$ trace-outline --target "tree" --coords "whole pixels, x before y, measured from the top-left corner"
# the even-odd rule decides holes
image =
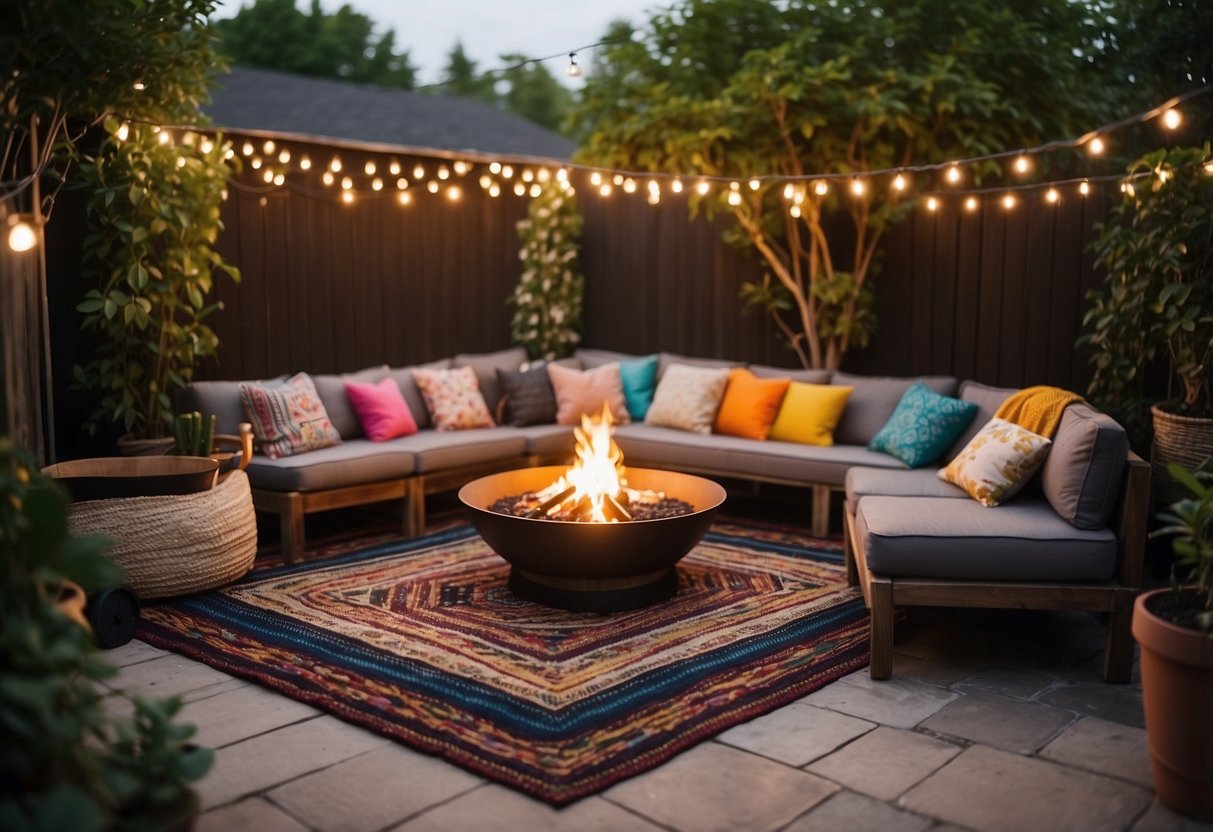
[[[889,226],[906,213],[915,182],[904,192],[895,188],[892,176],[864,178],[865,172],[950,160],[1032,145],[1101,125],[1109,111],[1110,95],[1086,57],[1096,54],[1105,22],[1096,2],[1054,1],[1011,5],[997,0],[915,0],[897,4],[776,2],[771,0],[685,0],[655,15],[637,34],[603,48],[574,117],[587,138],[578,161],[626,169],[727,178],[706,197],[692,197],[693,209],[729,210],[737,222],[731,238],[756,249],[769,273],[767,282],[745,286],[746,298],[773,314],[805,366],[837,368],[849,350],[866,344],[874,320],[870,308],[882,237]],[[760,177],[798,177],[797,184],[785,194],[783,184]],[[966,169],[969,177],[992,175],[995,165]],[[610,38],[630,33],[626,24],[613,24]],[[936,180],[921,174],[917,184],[925,188]],[[857,180],[864,188],[857,196],[849,187]]]
[[[498,98],[494,87],[494,80],[491,76],[478,74],[476,62],[467,56],[461,42],[457,40],[447,58],[447,62],[437,92],[442,95],[469,98],[491,102]]]
[[[251,6],[242,6],[234,17],[215,22],[221,38],[220,49],[237,64],[274,69],[310,76],[335,78],[407,89],[415,85],[416,68],[411,64],[408,51],[396,52],[394,29],[376,37],[374,21],[345,4],[330,16],[322,10],[318,0],[313,0],[308,13],[300,11],[293,0],[255,0]]]
[[[536,124],[557,132],[562,130],[573,101],[572,92],[560,83],[541,62],[529,61],[523,54],[503,54],[500,59],[508,68],[501,75],[501,79],[508,88],[501,96],[502,103],[511,112]]]

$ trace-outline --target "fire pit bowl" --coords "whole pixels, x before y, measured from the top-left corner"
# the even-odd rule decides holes
[[[494,551],[511,564],[510,588],[520,597],[562,609],[590,612],[611,612],[641,607],[672,596],[678,586],[674,565],[700,541],[725,498],[725,490],[715,482],[699,477],[657,469],[627,468],[627,484],[634,489],[660,491],[694,506],[694,512],[667,518],[616,523],[566,522],[513,516],[491,511],[488,507],[501,498],[544,488],[562,475],[565,466],[548,466],[508,471],[474,480],[461,489],[458,496],[467,508],[473,526]]]

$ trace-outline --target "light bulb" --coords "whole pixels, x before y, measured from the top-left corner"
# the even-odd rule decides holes
[[[623,183],[624,177],[621,173],[617,173],[612,176],[612,181],[615,186],[621,186]]]
[[[259,206],[264,209],[268,204],[268,198],[262,195],[259,199]]]
[[[655,180],[650,180],[647,184],[647,188],[650,194],[660,195],[660,184]]]
[[[557,181],[562,182],[567,182],[569,174],[568,169],[563,167],[558,169],[556,173],[556,177]]]
[[[168,144],[171,140],[171,133],[167,130],[162,130],[159,135],[159,143],[164,145]]]
[[[829,187],[828,183],[824,180],[818,180],[814,186],[814,192],[819,196],[824,196],[828,193]]]
[[[129,126],[127,123],[123,123],[116,132],[117,140],[124,141],[129,137]]]
[[[535,198],[541,195],[542,191],[542,186],[537,183],[533,183],[530,187],[529,192],[531,197]]]
[[[1096,135],[1088,144],[1088,150],[1093,155],[1099,155],[1103,153],[1105,149],[1105,144],[1102,138]]]
[[[329,168],[332,172],[336,173],[342,171],[342,163],[339,157],[334,156],[330,161]]]
[[[354,201],[354,195],[352,191],[348,190],[342,192],[341,198],[344,204],[352,204]]]
[[[529,183],[533,181],[535,177],[534,173],[531,169],[527,168],[522,171],[521,176],[522,181]]]
[[[424,167],[420,164],[417,164],[413,170],[413,178],[418,180],[424,177],[425,173]]]
[[[256,156],[250,161],[250,166],[255,170],[260,169],[262,165],[262,161],[260,157]]]
[[[373,179],[371,185],[373,191],[379,191],[383,189],[383,182],[381,178],[377,177]]]
[[[37,244],[37,234],[32,224],[25,220],[14,217],[8,236],[8,245],[13,252],[25,252],[31,250]]]
[[[184,168],[186,164],[186,160],[184,156],[179,156],[176,161],[176,167],[180,169],[180,168]]]
[[[675,178],[671,184],[671,190],[675,193],[681,193],[683,189],[683,184],[679,178]]]
[[[456,175],[461,176],[465,175],[470,169],[470,165],[466,162],[460,160],[453,163],[453,168]]]
[[[368,160],[364,166],[364,171],[366,175],[371,176],[376,173],[377,167],[374,161]]]
[[[1174,108],[1170,108],[1165,111],[1162,116],[1164,126],[1170,130],[1175,130],[1182,124],[1182,116],[1180,112]]]
[[[1204,165],[1204,172],[1208,175],[1213,175],[1213,162],[1209,162]]]
[[[502,166],[500,162],[493,161],[489,166],[489,169],[491,173],[495,175],[501,173]]]
[[[660,203],[660,191],[650,191],[648,195],[647,200],[650,205],[656,205]]]
[[[1016,200],[1013,194],[1007,193],[1002,199],[1002,205],[1007,211],[1015,207]]]
[[[479,183],[482,188],[487,189],[492,183],[491,177],[487,174],[482,174],[479,178]]]
[[[461,188],[457,185],[451,184],[446,190],[446,196],[449,202],[458,202],[462,196]]]
[[[201,151],[205,154],[209,154],[213,151],[214,147],[213,142],[209,139],[204,139],[200,145]]]
[[[728,204],[732,206],[736,206],[740,205],[742,201],[741,194],[735,190],[730,190],[728,197]]]
[[[710,183],[706,180],[701,180],[696,186],[697,192],[701,195],[705,195],[709,192],[710,188]]]
[[[1060,195],[1056,188],[1051,187],[1046,191],[1045,198],[1048,203],[1059,203]]]
[[[978,207],[978,200],[974,197],[971,196],[966,199],[965,204],[966,210],[971,211],[976,211]]]
[[[954,185],[959,183],[961,180],[961,173],[959,167],[954,164],[947,169],[946,178],[949,183]]]
[[[628,178],[624,180],[622,187],[624,191],[629,194],[634,193],[636,189],[636,183],[632,178]]]
[[[540,183],[546,183],[550,181],[552,177],[551,171],[547,167],[543,167],[537,170],[536,177]]]
[[[285,180],[285,175],[282,173],[276,173],[273,178],[273,184],[280,187],[284,184]]]
[[[1090,191],[1090,187],[1088,181],[1082,181],[1079,186],[1079,190],[1080,194],[1084,196],[1088,195]]]
[[[502,177],[507,179],[513,177],[514,171],[511,165],[503,165],[501,172]]]
[[[401,166],[398,161],[393,159],[390,163],[389,168],[389,173],[393,176],[398,176],[401,171]]]
[[[440,180],[448,180],[451,174],[450,169],[443,165],[438,168],[437,175]]]
[[[500,186],[494,182],[489,188],[488,190],[490,197],[497,198],[500,194]]]
[[[406,190],[409,186],[408,180],[402,177],[397,179],[396,185],[399,190]]]
[[[865,184],[860,178],[855,178],[852,182],[850,188],[854,196],[861,196],[866,192]]]
[[[524,196],[526,193],[526,185],[520,181],[515,182],[513,189],[516,196]]]
[[[242,154],[247,157],[252,155],[254,151],[254,147],[252,143],[246,140],[242,147]]]
[[[753,190],[757,191],[760,187],[761,182],[757,179],[751,179],[749,182],[749,187]]]
[[[939,202],[937,198],[932,196],[927,199],[926,206],[928,210],[933,212],[937,211],[939,206]]]
[[[905,177],[902,174],[898,174],[893,181],[893,188],[898,191],[905,191],[907,184]]]
[[[786,200],[792,200],[795,194],[795,186],[790,182],[785,185],[785,187],[783,190],[783,198]]]
[[[332,172],[326,170],[322,177],[322,181],[324,185],[329,186],[333,185],[334,181],[334,176]]]
[[[1014,161],[1014,169],[1016,173],[1023,174],[1027,173],[1030,168],[1030,162],[1027,156],[1021,155]]]
[[[802,210],[799,205],[793,204],[789,210],[790,215],[794,218],[799,218],[802,214]]]
[[[140,81],[133,82],[133,89],[136,91],[142,91],[146,90],[146,86],[144,82]]]
[[[733,181],[729,183],[730,190],[735,191],[739,190],[740,185],[737,181]]]
[[[612,185],[607,182],[603,182],[599,188],[599,192],[602,197],[607,197],[611,195],[612,189]]]
[[[267,168],[264,172],[263,177],[263,181],[268,184],[273,182],[274,177],[274,173],[272,169]]]
[[[582,73],[581,67],[578,64],[576,58],[576,52],[569,52],[569,59],[570,63],[566,69],[566,75],[569,77],[580,77]]]
[[[300,169],[304,171],[310,170],[312,164],[310,158],[304,155],[300,160],[299,165]]]
[[[797,205],[803,204],[806,198],[805,190],[797,188],[793,194],[792,200]]]
[[[399,203],[403,206],[406,206],[410,204],[412,200],[411,194],[407,192],[400,192],[397,198]]]
[[[348,191],[353,188],[353,183],[350,177],[347,176],[342,178],[341,185],[342,189]]]
[[[427,190],[431,193],[437,193],[439,189],[439,184],[437,180],[429,180],[426,185]]]
[[[224,160],[230,160],[235,155],[235,151],[229,146],[224,153]]]
[[[1165,184],[1168,180],[1169,176],[1168,171],[1164,169],[1160,169],[1158,172],[1158,176],[1160,184]]]
[[[271,140],[267,140],[263,146],[263,151],[266,155],[270,155],[274,153],[275,147],[275,143]]]
[[[596,187],[602,184],[602,175],[596,171],[591,174],[590,178],[590,182],[592,186]]]

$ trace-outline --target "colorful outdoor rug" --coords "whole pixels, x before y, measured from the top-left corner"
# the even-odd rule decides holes
[[[417,539],[384,543],[290,566],[260,567],[231,587],[145,608],[138,638],[256,682],[555,805],[563,805],[656,766],[706,738],[803,695],[867,664],[868,616],[858,591],[847,587],[838,544],[775,527],[719,522],[679,566],[678,596],[645,609],[606,615],[563,612],[519,600],[506,587],[508,568],[466,524]]]

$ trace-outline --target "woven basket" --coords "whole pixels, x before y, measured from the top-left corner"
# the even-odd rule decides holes
[[[1178,500],[1190,496],[1186,489],[1172,478],[1167,470],[1169,462],[1177,462],[1190,470],[1197,467],[1213,454],[1213,419],[1189,417],[1174,414],[1161,409],[1156,405],[1151,407],[1154,430],[1154,439],[1151,452],[1151,469],[1156,507],[1168,507]]]
[[[76,534],[100,534],[115,541],[108,554],[127,570],[129,584],[143,601],[212,589],[238,579],[252,567],[257,545],[256,520],[247,475],[238,469],[211,490],[193,494],[98,500],[74,503],[70,508],[69,526]]]

